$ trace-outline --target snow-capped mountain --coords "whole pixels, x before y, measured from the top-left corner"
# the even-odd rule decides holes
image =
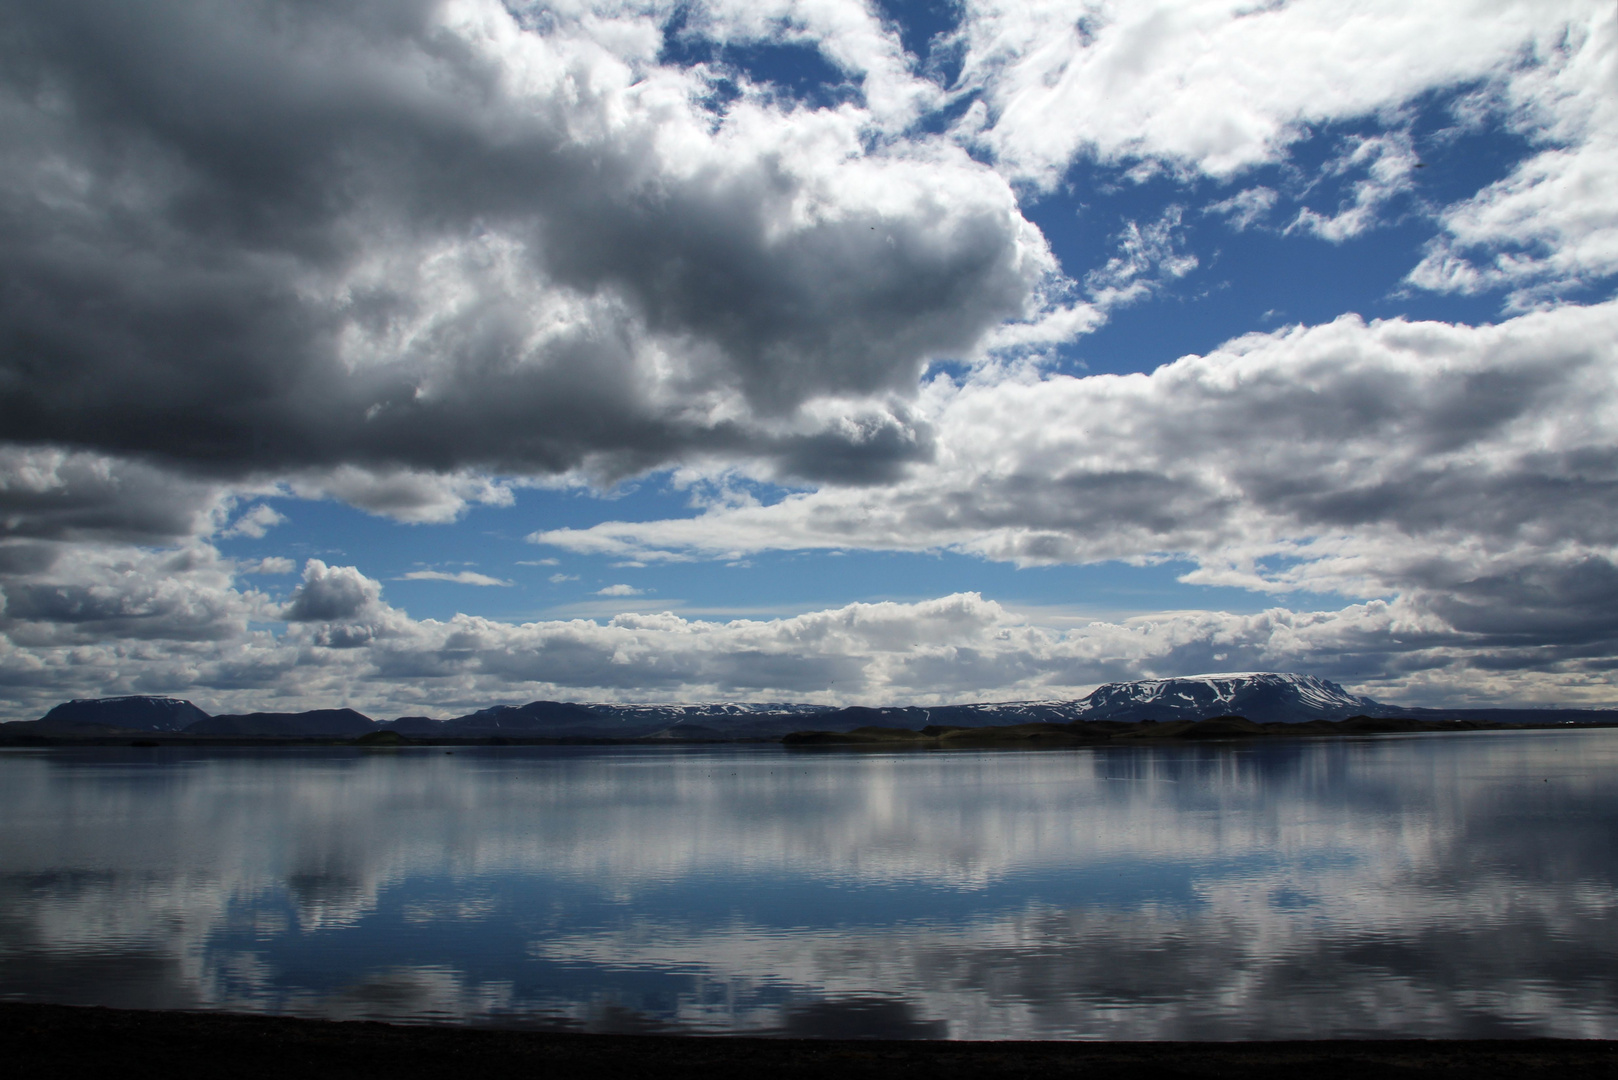
[[[1043,723],[1063,724],[1078,721],[1200,720],[1233,713],[1261,723],[1343,719],[1355,715],[1396,716],[1408,711],[1346,692],[1341,686],[1318,677],[1288,673],[1225,673],[1106,684],[1079,700],[1030,700],[921,707],[847,708],[809,717],[818,729],[838,731],[866,725],[919,729],[926,725],[985,726]]]
[[[1114,683],[1099,687],[1079,703],[1083,708],[1077,718],[1088,720],[1159,720],[1200,719],[1222,714],[1238,714],[1256,722],[1299,722],[1318,719],[1336,720],[1356,715],[1394,715],[1399,711],[1366,697],[1350,694],[1337,684],[1314,676],[1289,673],[1220,673],[1164,679]]]

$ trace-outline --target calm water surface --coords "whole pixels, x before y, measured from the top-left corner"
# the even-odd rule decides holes
[[[811,753],[770,748],[193,751],[115,750],[0,751],[0,997],[77,1003],[264,1011],[333,1017],[667,1031],[983,1038],[1221,1039],[1391,1035],[1618,1037],[1618,729],[1041,752]]]

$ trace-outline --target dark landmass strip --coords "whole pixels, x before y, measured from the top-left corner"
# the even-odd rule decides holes
[[[1618,727],[1618,717],[1556,721],[1542,718],[1550,711],[1520,710],[1537,718],[1530,721],[1355,716],[1342,720],[1258,723],[1235,715],[1165,722],[1109,720],[974,726],[929,725],[919,729],[870,725],[843,730],[799,730],[782,734],[746,735],[695,726],[645,735],[547,735],[533,728],[510,728],[508,734],[488,734],[475,730],[462,732],[434,720],[438,728],[407,735],[393,724],[378,724],[350,710],[320,710],[325,714],[347,714],[337,731],[302,719],[306,714],[251,714],[247,717],[221,716],[178,732],[141,732],[89,724],[60,727],[39,722],[0,725],[0,745],[182,747],[348,746],[378,748],[418,746],[623,746],[779,743],[792,748],[838,747],[895,749],[1048,748],[1118,744],[1506,730]],[[242,722],[266,717],[258,726]]]
[[[1106,684],[1080,700],[879,707],[778,703],[623,704],[544,701],[494,706],[446,719],[415,715],[380,721],[348,708],[212,716],[185,699],[142,695],[67,701],[38,719],[0,724],[0,745],[344,745],[587,745],[785,742],[789,745],[912,745],[939,748],[977,746],[1062,746],[1123,740],[1206,739],[1539,727],[1561,724],[1618,725],[1618,709],[1404,709],[1350,693],[1328,680],[1292,672],[1193,676]]]
[[[1153,722],[1079,721],[1068,724],[1029,724],[977,727],[929,726],[917,731],[899,728],[869,726],[847,731],[807,731],[790,733],[781,740],[784,745],[795,747],[839,746],[943,748],[1063,746],[1119,742],[1185,741],[1494,730],[1535,729],[1564,724],[1491,722],[1466,719],[1432,719],[1356,716],[1339,721],[1317,720],[1295,723],[1255,723],[1244,717],[1231,715],[1196,721]],[[1583,722],[1579,726],[1618,726],[1618,722]]]
[[[226,1075],[243,1080],[301,1078],[474,1076],[482,1080],[515,1077],[689,1077],[716,1080],[733,1077],[943,1078],[989,1076],[1068,1076],[1085,1078],[1210,1077],[1334,1080],[1353,1077],[1610,1077],[1618,1073],[1618,1042],[1590,1040],[1403,1040],[1183,1043],[905,1041],[602,1034],[330,1021],[222,1013],[155,1012],[0,1002],[0,1053],[10,1077],[31,1078]]]
[[[0,723],[0,745],[57,745],[67,743],[112,743],[136,737],[139,742],[178,745],[249,745],[302,743],[339,743],[390,730],[409,740],[443,743],[613,744],[628,741],[666,742],[773,741],[833,709],[828,706],[795,704],[761,705],[729,703],[652,706],[535,701],[521,706],[497,706],[442,720],[419,715],[379,721],[351,709],[320,709],[294,713],[268,712],[211,716],[185,700],[136,696],[73,701],[56,706],[38,720]]]

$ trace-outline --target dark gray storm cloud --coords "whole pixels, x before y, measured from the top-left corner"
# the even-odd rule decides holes
[[[679,73],[622,61],[582,35],[520,31],[502,7],[424,2],[170,2],[132,7],[80,0],[40,4],[0,2],[0,285],[0,427],[10,440],[148,457],[229,477],[344,464],[447,472],[466,467],[546,474],[585,465],[615,475],[710,451],[768,459],[797,475],[868,481],[927,451],[927,438],[882,404],[910,389],[928,356],[970,348],[989,327],[1023,310],[1049,259],[1001,180],[941,143],[927,162],[859,151],[856,123],[759,104],[731,125],[692,106]],[[872,399],[877,428],[782,429],[774,422],[823,396]],[[853,153],[827,158],[824,144],[852,139]]]
[[[40,544],[23,541],[162,543],[206,531],[214,517],[229,504],[220,486],[136,461],[111,459],[91,453],[72,453],[50,448],[26,449],[0,445],[0,574],[21,558],[36,561],[43,556],[21,554],[49,550]]]

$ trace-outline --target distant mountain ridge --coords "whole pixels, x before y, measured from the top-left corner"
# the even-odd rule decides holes
[[[919,728],[930,725],[974,726],[1038,722],[1053,723],[1108,720],[1165,722],[1206,719],[1218,715],[1240,715],[1259,723],[1300,723],[1315,720],[1339,720],[1358,715],[1385,717],[1411,714],[1411,710],[1383,704],[1366,697],[1350,694],[1338,684],[1313,676],[1288,673],[1224,673],[1105,684],[1084,698],[1071,701],[1022,701],[930,707],[847,708],[819,717],[816,721],[860,720],[852,726],[894,726]]]
[[[1222,713],[1240,715],[1258,723],[1345,719],[1351,715],[1388,716],[1409,711],[1382,704],[1366,697],[1351,694],[1335,683],[1315,676],[1290,673],[1251,672],[1218,674],[1106,684],[1086,697],[1084,719],[1199,719]]]
[[[90,736],[138,732],[220,738],[350,738],[391,730],[407,738],[697,740],[772,739],[807,728],[844,733],[861,727],[920,728],[937,725],[969,727],[1085,721],[1181,721],[1237,714],[1257,723],[1298,723],[1354,717],[1536,721],[1618,721],[1618,710],[1406,709],[1352,694],[1327,679],[1295,673],[1243,672],[1109,683],[1078,700],[971,703],[943,706],[847,707],[794,703],[615,704],[536,701],[519,706],[496,705],[444,721],[417,715],[380,722],[351,709],[326,709],[295,713],[258,713],[211,716],[188,701],[166,697],[133,696],[76,700],[57,706],[40,719],[0,725],[5,735]]]
[[[299,713],[274,713],[228,714],[215,716],[199,721],[184,729],[184,734],[229,737],[277,737],[292,738],[359,737],[377,729],[377,722],[355,710],[344,708],[315,710]]]
[[[490,739],[697,739],[773,738],[803,728],[807,718],[835,711],[833,706],[798,703],[711,703],[655,705],[537,701],[518,706],[500,704],[445,721],[417,715],[378,721],[351,709],[320,709],[296,713],[262,712],[211,716],[190,702],[172,698],[130,696],[113,698],[75,700],[56,707],[39,720],[0,724],[0,733],[13,736],[84,737],[143,733],[215,738],[353,738],[388,729],[408,738]]]

